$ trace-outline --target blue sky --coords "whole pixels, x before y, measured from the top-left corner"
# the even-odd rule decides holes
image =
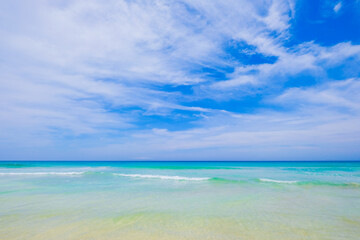
[[[229,1],[186,0],[182,1],[102,1],[98,0],[80,1],[59,0],[19,1],[15,0],[0,2],[0,159],[5,160],[265,160],[360,160],[360,0],[332,1],[327,0]]]

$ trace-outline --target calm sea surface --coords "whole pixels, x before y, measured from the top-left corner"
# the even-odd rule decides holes
[[[360,239],[360,162],[0,162],[0,240],[24,239],[29,240],[60,240],[72,239],[76,240],[137,239],[254,239],[274,240],[285,239],[337,239],[352,240]]]

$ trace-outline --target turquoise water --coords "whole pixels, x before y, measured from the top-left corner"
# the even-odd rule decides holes
[[[360,239],[360,162],[0,162],[0,239],[241,239]]]

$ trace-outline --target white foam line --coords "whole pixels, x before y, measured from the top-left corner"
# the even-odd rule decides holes
[[[262,178],[260,178],[260,181],[267,182],[281,183],[285,183],[292,184],[290,183],[295,183],[298,181],[287,181],[277,180]]]
[[[157,175],[152,175],[134,174],[126,174],[114,173],[114,175],[122,176],[126,177],[143,178],[152,178],[156,179],[173,180],[179,180],[196,181],[200,181],[209,180],[209,178],[203,178],[187,177],[175,176]]]
[[[36,172],[28,173],[20,172],[18,173],[14,172],[11,172],[7,173],[0,173],[0,175],[4,175],[4,176],[8,175],[12,176],[29,175],[80,175],[84,173],[85,172]]]

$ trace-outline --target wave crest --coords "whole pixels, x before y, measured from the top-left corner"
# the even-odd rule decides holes
[[[294,181],[282,180],[278,180],[263,178],[258,179],[262,182],[267,182],[280,183],[284,183],[289,184],[296,183],[299,181]]]
[[[29,173],[21,172],[10,172],[6,173],[0,173],[0,176],[13,176],[30,175],[34,175],[38,176],[45,175],[80,175],[85,173],[83,172],[27,172]]]
[[[163,179],[166,180],[177,180],[196,181],[201,181],[208,180],[211,178],[201,177],[187,177],[177,176],[159,175],[155,175],[137,174],[128,174],[114,173],[114,175],[126,177],[143,178]]]

